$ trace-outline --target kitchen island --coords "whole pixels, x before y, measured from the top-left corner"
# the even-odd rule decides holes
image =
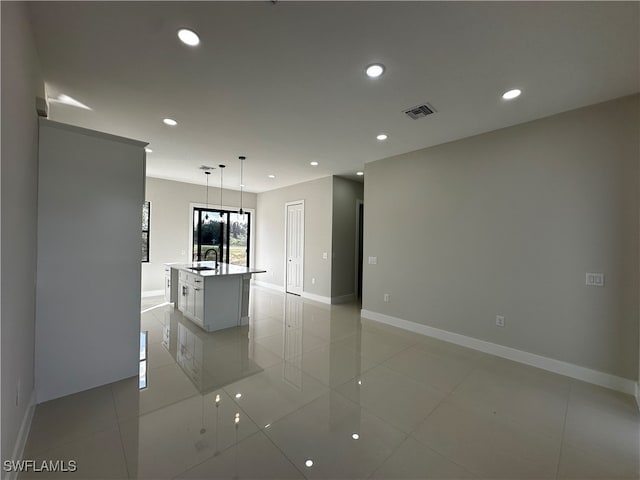
[[[166,264],[165,270],[167,274],[169,285],[167,292],[169,301],[173,301],[184,316],[205,330],[210,332],[240,325],[248,322],[248,315],[250,284],[252,274],[267,272],[264,270],[222,263],[216,267],[216,262],[210,261],[201,261],[184,264]]]

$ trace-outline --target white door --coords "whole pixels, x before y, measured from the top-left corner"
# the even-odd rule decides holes
[[[304,237],[304,202],[286,203],[286,292],[301,295],[303,288]]]

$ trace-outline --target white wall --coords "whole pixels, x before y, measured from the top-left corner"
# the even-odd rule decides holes
[[[303,291],[329,299],[331,295],[331,256],[332,182],[332,176],[257,194],[256,246],[256,266],[265,269],[267,273],[256,276],[256,280],[269,283],[280,288],[284,288],[284,266],[285,202],[305,200],[304,225],[304,276]],[[323,259],[323,252],[327,252],[327,259]],[[315,285],[311,282],[315,277]]]
[[[174,262],[187,262],[191,260],[191,248],[189,244],[191,224],[190,204],[199,204],[204,205],[206,201],[206,186],[198,185],[155,178],[146,177],[146,200],[151,202],[150,233],[150,261],[142,265],[142,293],[163,290],[164,286],[164,264]],[[240,191],[223,189],[223,201],[225,208],[239,209],[240,201]],[[214,208],[219,206],[220,200],[220,188],[209,186],[209,205]],[[256,194],[244,192],[243,197],[243,208],[256,209]]]
[[[364,265],[363,309],[469,336],[631,379],[638,378],[638,329],[639,119],[640,97],[636,95],[368,164],[365,173],[365,256],[378,256],[378,265]],[[605,288],[585,287],[585,272],[604,272],[606,279]],[[506,315],[506,328],[495,327],[495,314]],[[383,303],[383,293],[391,293],[391,303]]]
[[[35,96],[44,96],[44,86],[24,3],[1,2],[2,109],[1,136],[1,290],[1,402],[2,418],[0,459],[10,459],[14,453],[22,454],[14,448],[26,439],[28,420],[19,439],[21,426],[31,410],[30,404],[34,390],[34,337],[35,315],[37,172],[37,116],[35,108]],[[19,384],[18,405],[14,404]]]
[[[38,403],[129,377],[138,374],[139,354],[141,257],[141,210],[144,199],[145,156],[143,143],[41,119],[39,136],[38,207],[38,248],[36,301],[36,390]]]
[[[333,176],[332,240],[332,268],[331,275],[332,279],[331,294],[333,299],[355,294],[356,244],[356,225],[357,221],[356,212],[356,201],[364,198],[364,187],[363,183]]]

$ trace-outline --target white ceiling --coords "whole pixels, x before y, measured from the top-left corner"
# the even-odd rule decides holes
[[[225,187],[239,189],[239,155],[247,155],[245,183],[248,191],[259,192],[332,174],[353,177],[367,162],[519,123],[639,91],[640,3],[372,2],[257,2],[46,2],[29,4],[37,45],[49,95],[66,94],[90,106],[92,111],[51,103],[52,119],[150,142],[153,153],[148,155],[147,175],[195,183],[205,183],[199,165],[226,163]],[[411,120],[401,112],[426,100],[439,112],[422,120]],[[176,37],[178,27],[190,27],[200,34],[201,44],[194,48],[181,44]],[[383,76],[372,81],[363,74],[365,66],[380,61],[388,68]],[[524,90],[521,98],[508,102],[501,99],[502,92],[514,87]],[[179,126],[169,127],[162,123],[164,116],[176,119]],[[374,138],[382,131],[390,136],[384,143]]]

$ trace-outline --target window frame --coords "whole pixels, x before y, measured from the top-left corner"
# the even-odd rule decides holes
[[[144,235],[146,232],[146,247],[147,245],[146,254],[147,252],[146,259],[142,257],[142,263],[150,263],[150,230],[151,208],[151,202],[146,200],[143,204],[143,212],[146,206],[147,212],[147,229],[142,228],[141,233],[142,239],[142,243],[144,246]],[[141,226],[144,227],[144,225]]]

